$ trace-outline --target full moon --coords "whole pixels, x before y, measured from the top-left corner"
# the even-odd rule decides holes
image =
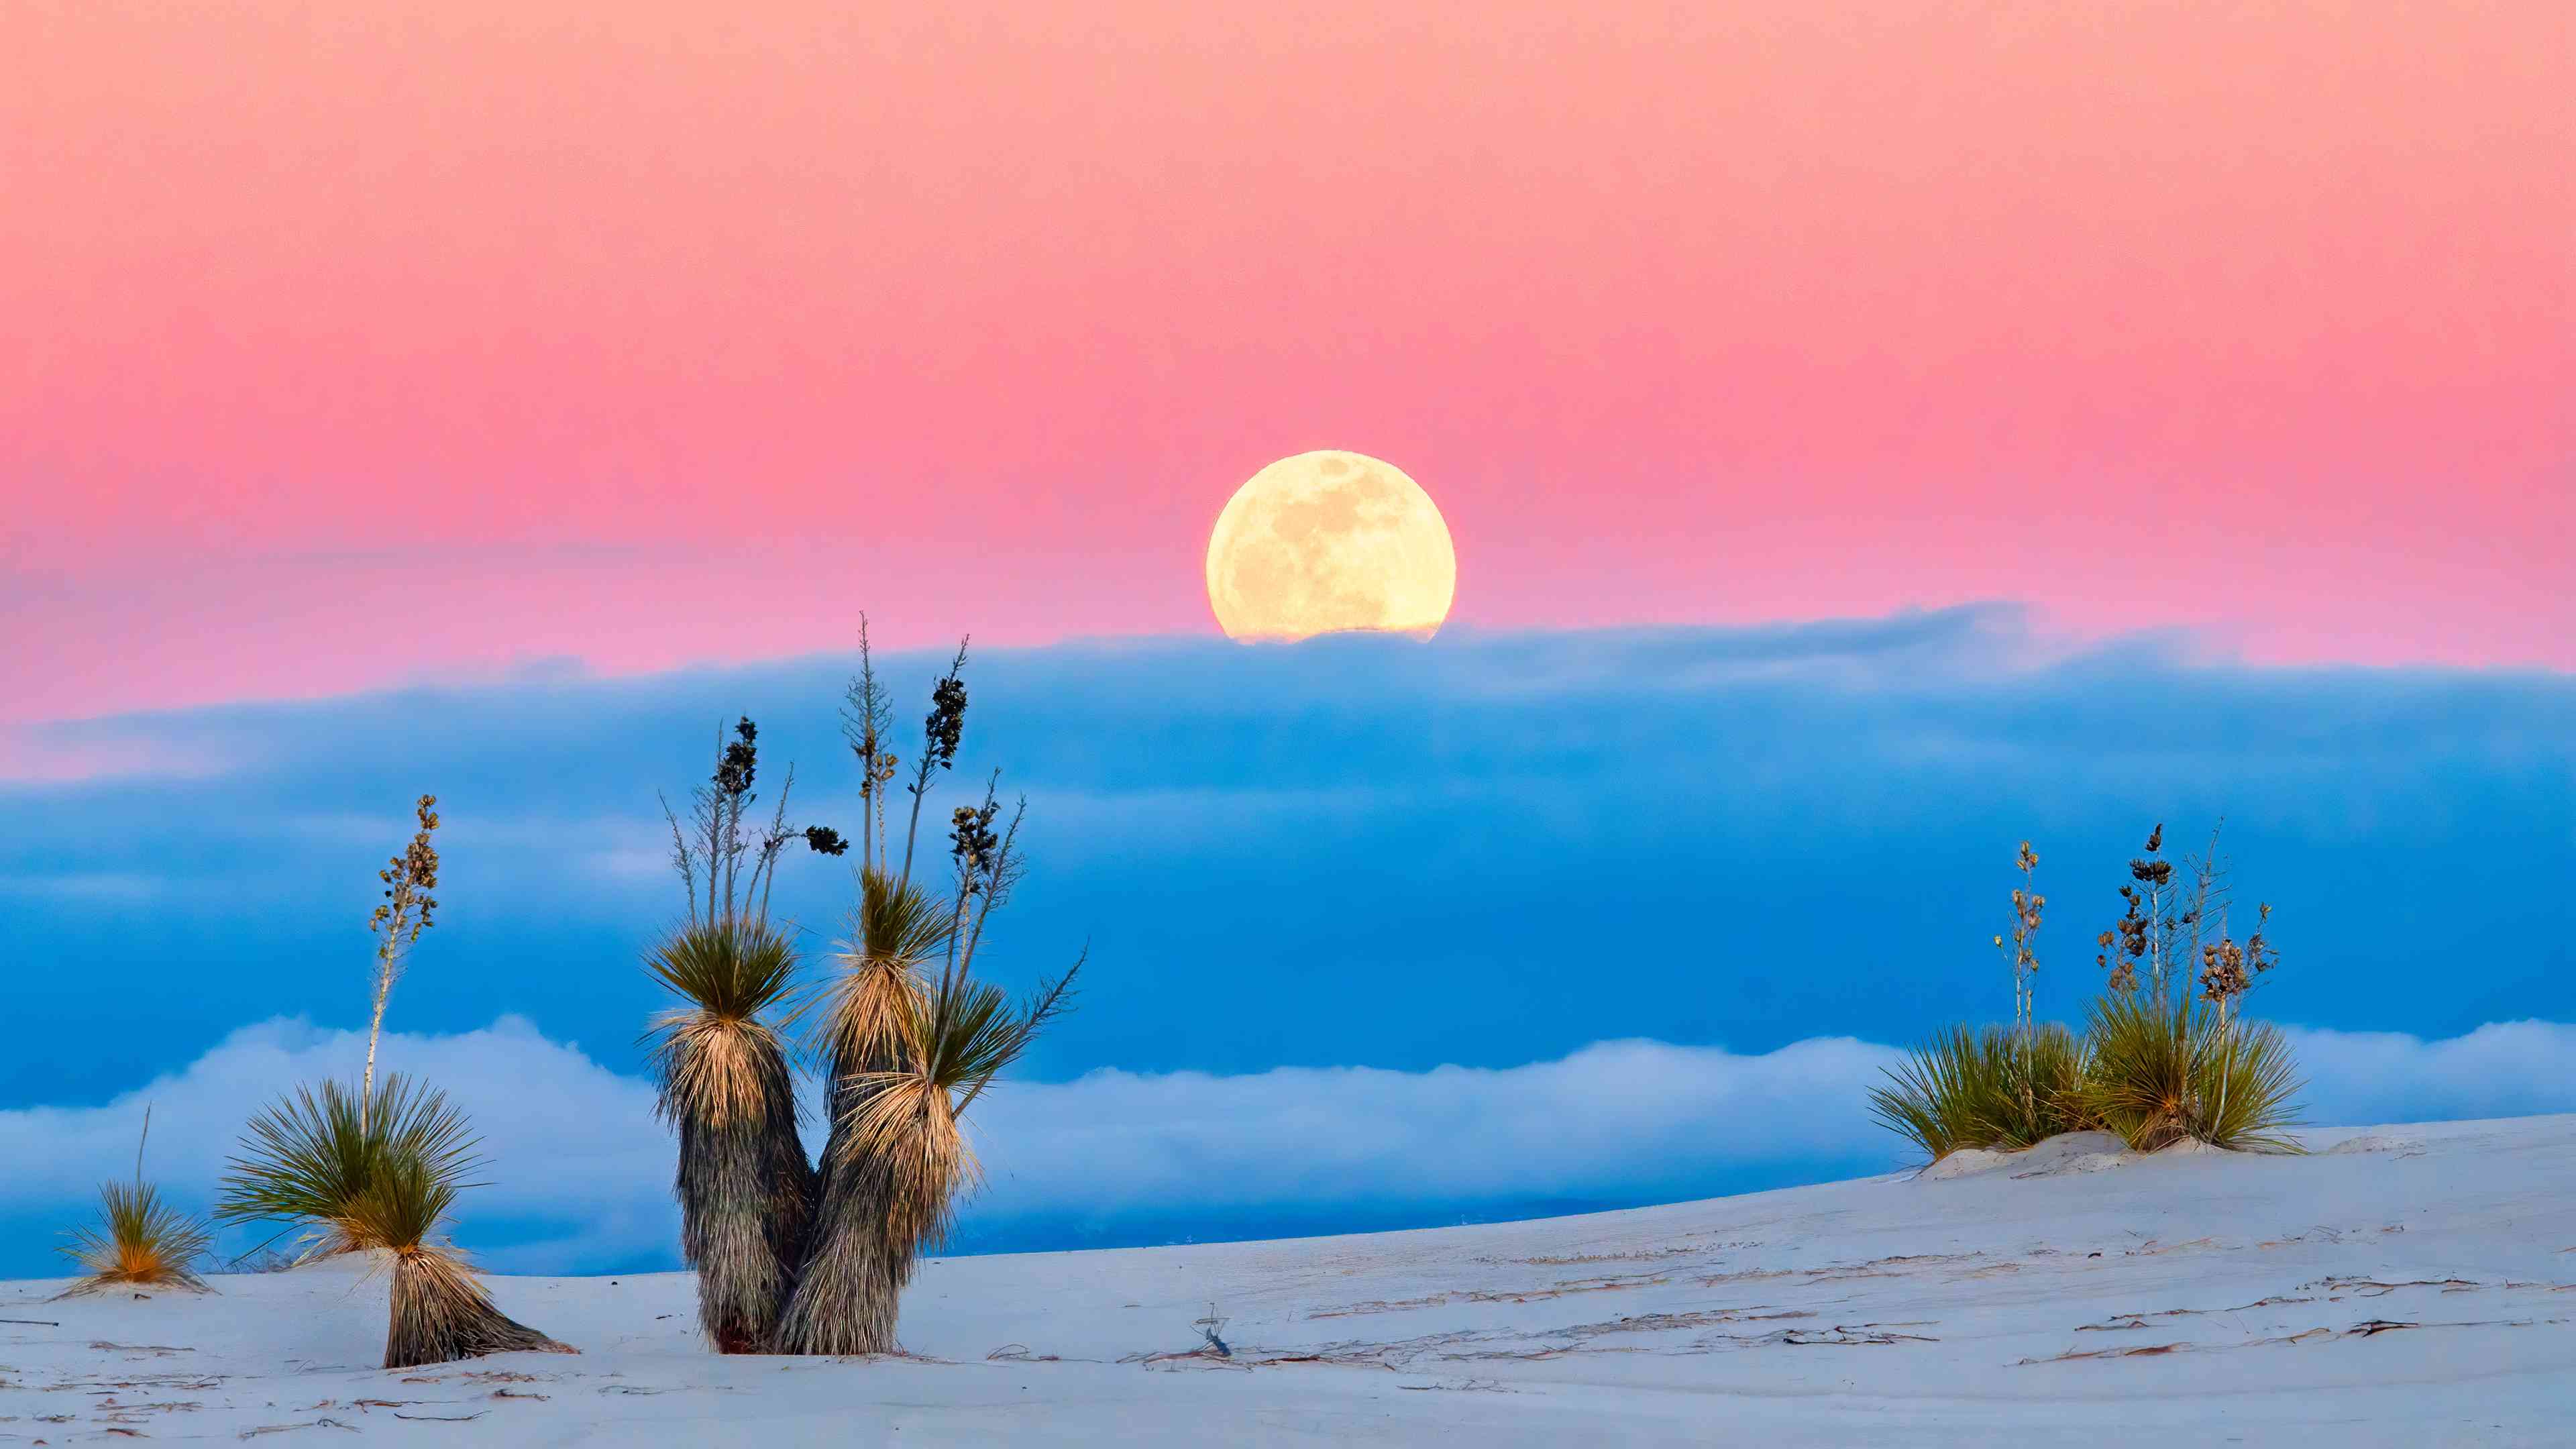
[[[1336,631],[1384,631],[1429,639],[1446,619],[1455,593],[1455,554],[1446,524],[1428,494],[1398,467],[1351,451],[1322,450],[1284,458],[1261,469],[1237,490],[1215,523],[1205,560],[1209,601],[1224,633],[1237,640],[1295,640]]]

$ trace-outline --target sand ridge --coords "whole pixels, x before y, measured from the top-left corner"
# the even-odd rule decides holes
[[[0,1444],[162,1439],[570,1445],[1068,1443],[1706,1443],[1716,1436],[1789,1444],[2150,1443],[2188,1432],[2256,1444],[2331,1435],[2339,1445],[2576,1443],[2565,1421],[2576,1348],[2576,1116],[2313,1133],[2310,1157],[2159,1154],[2101,1170],[2102,1143],[2062,1143],[1968,1176],[1893,1176],[1578,1218],[1336,1238],[934,1260],[904,1300],[904,1356],[864,1360],[719,1358],[697,1341],[688,1276],[491,1280],[501,1308],[581,1349],[580,1356],[515,1355],[411,1371],[381,1371],[384,1275],[349,1259],[283,1274],[217,1277],[218,1294],[51,1300],[59,1282],[0,1283],[0,1324]],[[1200,1335],[1204,1318],[1221,1318],[1222,1357]]]

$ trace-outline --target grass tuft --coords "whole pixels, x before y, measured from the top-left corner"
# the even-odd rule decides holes
[[[2003,1027],[1950,1026],[1910,1053],[1908,1063],[1887,1072],[1891,1084],[1871,1091],[1872,1114],[1878,1121],[1915,1142],[1934,1161],[1962,1148],[2023,1149],[2054,1135],[2093,1127],[2082,1086],[2088,1060],[2085,1044],[2064,1026],[2043,1022],[2022,1035]]]
[[[2095,1002],[2089,1025],[2094,1057],[2083,1090],[2088,1111],[2135,1150],[2154,1151],[2190,1139],[2228,1150],[2290,1152],[2300,1150],[2282,1131],[2297,1123],[2292,1099],[2300,1086],[2286,1038],[2269,1024],[2226,1018],[2215,1006],[2175,994],[2161,999],[2149,993],[2111,993]]]
[[[73,1230],[70,1243],[61,1250],[76,1262],[85,1276],[65,1296],[89,1293],[112,1287],[158,1287],[208,1291],[193,1265],[208,1252],[212,1235],[203,1221],[181,1211],[160,1196],[159,1189],[138,1179],[131,1183],[107,1183],[101,1187],[101,1223]]]

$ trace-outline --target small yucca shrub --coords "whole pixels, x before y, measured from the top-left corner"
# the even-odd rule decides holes
[[[1985,1076],[1991,1083],[1980,1119],[1995,1148],[2010,1151],[2026,1148],[2055,1135],[2095,1126],[2085,1109],[2081,1088],[2088,1055],[2085,1046],[2067,1026],[2043,1022],[2017,1033],[1989,1029],[1981,1046],[1991,1065]]]
[[[1934,1161],[1975,1142],[1979,1134],[1976,1104],[1983,1094],[1979,1085],[1986,1061],[1971,1027],[1956,1024],[1936,1031],[1923,1044],[1910,1050],[1905,1065],[1883,1070],[1890,1083],[1870,1091],[1872,1116],[1886,1127],[1914,1141]]]
[[[210,1247],[211,1235],[206,1222],[169,1204],[142,1176],[143,1148],[148,1139],[150,1112],[147,1108],[142,1136],[138,1143],[135,1176],[131,1183],[108,1183],[101,1186],[101,1221],[70,1231],[71,1242],[60,1251],[77,1263],[84,1277],[62,1296],[73,1296],[116,1286],[153,1286],[205,1291],[207,1286],[193,1269]]]
[[[384,1367],[406,1367],[513,1350],[571,1351],[498,1313],[457,1251],[438,1239],[457,1197],[480,1162],[468,1123],[442,1092],[389,1072],[371,1092],[327,1080],[317,1089],[302,1086],[252,1119],[242,1155],[231,1160],[216,1211],[220,1220],[275,1222],[308,1229],[307,1257],[356,1250],[383,1251],[392,1261],[391,1314]]]
[[[2230,1018],[2216,1006],[2178,993],[2113,992],[2093,1004],[2089,1032],[2093,1054],[2084,1079],[2085,1110],[2135,1150],[2154,1151],[2188,1139],[2231,1150],[2292,1152],[2300,1149],[2282,1130],[2296,1124],[2293,1098],[2300,1085],[2286,1038],[2271,1025]]]
[[[2021,1032],[2001,1027],[1949,1026],[1912,1051],[1906,1064],[1887,1071],[1890,1083],[1871,1092],[1873,1117],[1911,1140],[1935,1161],[1965,1147],[2016,1151],[2055,1135],[2091,1127],[2083,1092],[2086,1046],[2064,1026],[2044,1022]]]
[[[307,1229],[304,1257],[385,1246],[375,1229],[379,1216],[360,1207],[386,1162],[404,1160],[454,1180],[473,1167],[472,1144],[464,1118],[441,1093],[390,1072],[368,1094],[328,1079],[317,1089],[302,1085],[251,1119],[242,1146],[221,1181],[215,1216],[218,1223],[267,1222]]]

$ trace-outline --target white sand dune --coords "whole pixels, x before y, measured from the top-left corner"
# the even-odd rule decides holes
[[[351,1263],[215,1280],[219,1294],[48,1300],[60,1283],[0,1283],[0,1317],[59,1325],[0,1324],[0,1443],[176,1439],[591,1445],[1098,1444],[2103,1444],[2576,1444],[2576,1116],[2318,1133],[2304,1159],[2176,1153],[2126,1160],[2081,1140],[1936,1181],[1883,1178],[1560,1220],[1326,1239],[943,1260],[928,1265],[903,1306],[907,1359],[716,1358],[696,1338],[689,1277],[493,1280],[503,1308],[583,1350],[579,1357],[524,1354],[416,1371],[380,1371],[384,1280]],[[1154,1357],[1189,1351],[1213,1302],[1233,1356]]]

